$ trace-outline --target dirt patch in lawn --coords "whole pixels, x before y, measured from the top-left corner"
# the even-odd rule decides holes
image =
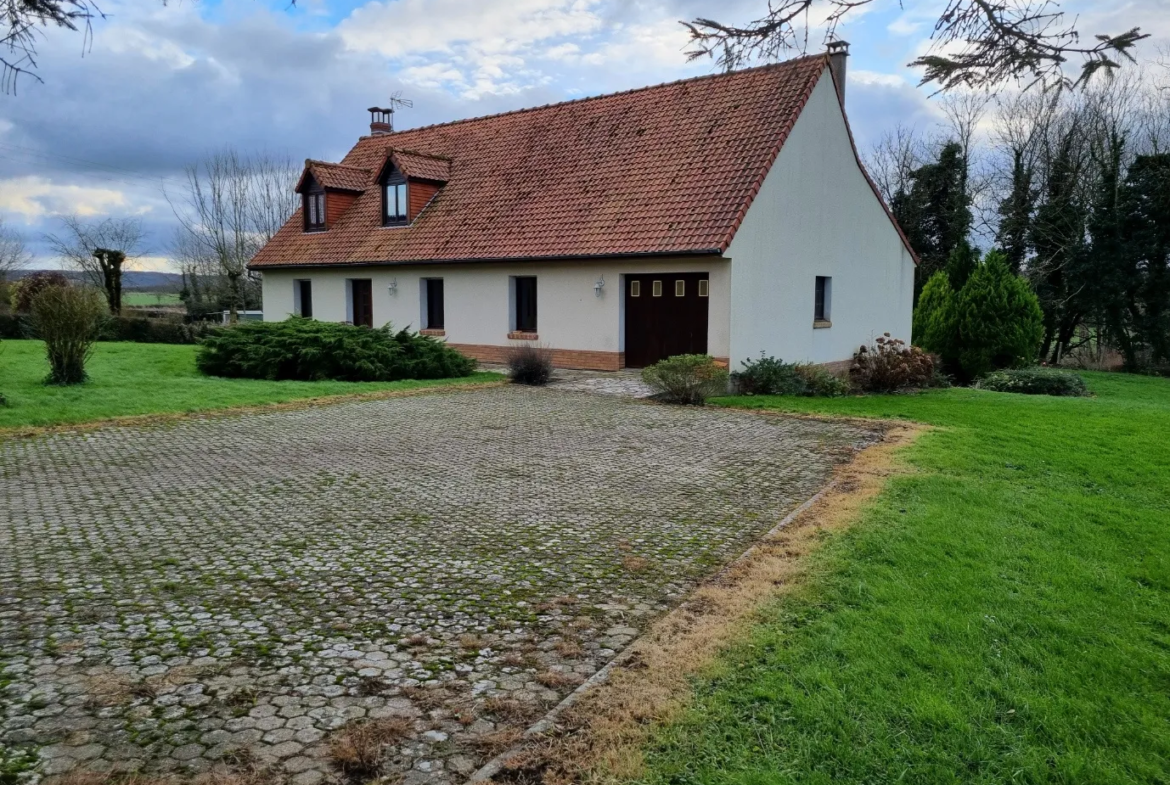
[[[854,461],[837,469],[831,486],[737,561],[697,589],[684,603],[655,624],[614,662],[604,679],[597,679],[529,732],[525,740],[482,769],[478,777],[501,783],[532,783],[612,782],[633,779],[644,774],[643,748],[654,728],[672,719],[686,706],[691,694],[690,679],[711,666],[720,652],[748,631],[753,614],[763,603],[799,588],[808,576],[808,556],[820,546],[827,533],[850,526],[893,476],[912,471],[899,458],[900,451],[915,441],[927,427],[898,423],[890,424],[882,441],[860,453]]]

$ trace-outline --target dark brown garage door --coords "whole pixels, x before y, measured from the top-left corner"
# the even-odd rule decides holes
[[[692,353],[707,354],[708,308],[708,273],[676,273],[678,274],[627,275],[625,286],[625,362],[627,367],[645,367],[669,356]]]

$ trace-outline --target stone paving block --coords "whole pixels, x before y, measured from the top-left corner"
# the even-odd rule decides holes
[[[489,697],[513,698],[547,709],[599,668],[655,619],[825,484],[835,466],[875,439],[877,432],[851,424],[756,416],[727,410],[658,406],[628,399],[645,393],[634,373],[605,378],[572,373],[550,389],[502,388],[130,426],[0,441],[0,662],[10,686],[0,706],[0,741],[40,745],[45,774],[125,762],[149,774],[196,770],[231,749],[249,748],[261,760],[283,762],[295,785],[326,782],[328,737],[348,723],[408,720],[414,724],[403,748],[405,783],[452,783],[482,762],[463,741],[516,723],[483,710]],[[548,670],[567,677],[543,685],[537,678]],[[454,719],[466,710],[478,718],[465,728]]]

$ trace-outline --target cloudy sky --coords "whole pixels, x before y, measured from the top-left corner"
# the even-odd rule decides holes
[[[164,193],[181,190],[183,166],[223,147],[337,161],[368,127],[367,106],[382,104],[396,91],[413,100],[415,108],[398,113],[398,128],[410,127],[619,90],[713,72],[710,61],[686,62],[686,32],[677,21],[702,16],[739,23],[759,16],[767,0],[296,0],[181,0],[100,2],[109,19],[96,23],[92,48],[83,55],[81,37],[52,31],[40,45],[41,84],[24,78],[16,95],[0,96],[0,218],[24,231],[42,267],[53,265],[39,236],[55,229],[61,214],[141,216],[148,229],[152,256],[144,266],[167,270],[166,251],[175,223]],[[876,0],[839,27],[839,35],[852,43],[847,109],[862,147],[898,122],[927,124],[938,110],[906,64],[924,50],[942,0]],[[1155,35],[1140,55],[1151,59],[1170,42],[1170,0],[1065,0],[1086,33],[1119,32],[1136,25]]]

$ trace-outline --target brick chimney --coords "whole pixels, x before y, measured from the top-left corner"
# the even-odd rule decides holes
[[[849,43],[842,40],[836,40],[828,43],[827,48],[829,59],[829,66],[833,74],[840,102],[844,107],[847,69],[847,58],[849,54]]]
[[[393,108],[387,108],[371,107],[367,110],[371,113],[370,132],[371,135],[383,135],[393,133]]]

